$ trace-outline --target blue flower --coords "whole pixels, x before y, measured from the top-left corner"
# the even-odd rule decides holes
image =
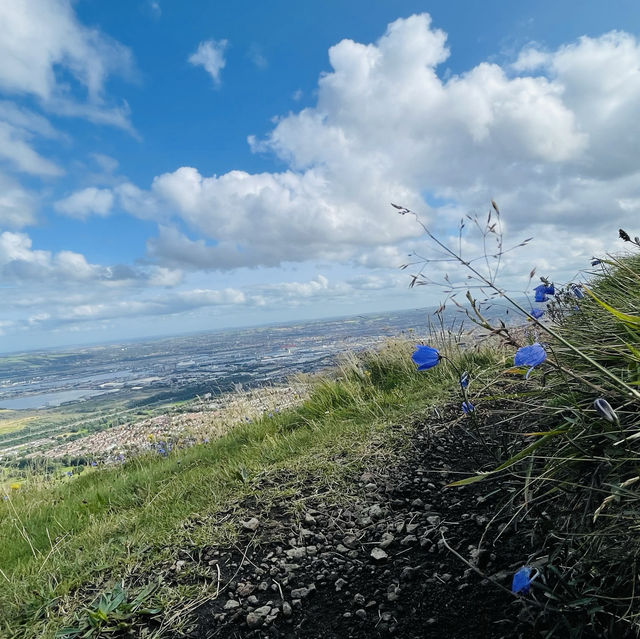
[[[532,568],[528,566],[523,566],[514,573],[512,584],[512,591],[516,594],[526,594],[530,591],[531,582],[536,578],[538,573],[531,577]]]
[[[547,356],[545,349],[538,343],[533,343],[535,344],[519,348],[515,355],[514,360],[515,366],[526,366],[530,367],[525,377],[528,378],[532,370],[537,366],[545,361]]]
[[[66,471],[66,476],[71,477],[73,475],[72,471]]]
[[[584,299],[584,294],[581,289],[582,288],[578,285],[572,285],[571,289],[576,298],[580,299]]]
[[[412,360],[418,367],[417,371],[426,370],[435,366],[439,363],[441,357],[438,351],[434,348],[422,345],[416,345],[416,351],[411,355]]]
[[[460,385],[464,390],[468,387],[470,380],[469,372],[464,371],[460,378]]]
[[[92,461],[91,464],[92,467],[96,467],[97,466],[97,462],[96,461]]]
[[[553,284],[549,286],[542,284],[534,288],[535,294],[535,302],[546,302],[548,299],[547,295],[555,295],[555,289]]]
[[[595,258],[593,258],[590,265],[595,266],[599,265],[603,262],[599,259]]]
[[[534,308],[530,310],[530,314],[534,319],[538,319],[543,316],[545,310]]]
[[[461,404],[462,411],[466,414],[468,414],[474,411],[474,407],[472,403],[470,401],[466,401]]]
[[[538,302],[545,302],[549,299],[548,298],[545,293],[545,288],[547,288],[543,285],[540,285],[534,289],[535,293],[535,301]]]

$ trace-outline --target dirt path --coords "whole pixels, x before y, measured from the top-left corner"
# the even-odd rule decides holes
[[[414,434],[410,453],[389,468],[374,468],[354,479],[354,495],[338,506],[317,494],[317,487],[310,481],[296,500],[305,504],[303,512],[293,513],[286,503],[264,511],[256,501],[242,504],[248,514],[236,547],[203,551],[201,561],[220,570],[220,597],[198,608],[196,624],[189,636],[194,639],[244,637],[345,638],[397,637],[408,638],[513,638],[538,636],[524,620],[527,615],[520,600],[484,579],[447,548],[447,544],[473,565],[509,590],[513,572],[525,563],[532,549],[507,529],[494,544],[495,537],[506,522],[507,514],[501,516],[497,481],[487,481],[465,488],[444,488],[462,472],[478,468],[479,446],[470,434],[457,427],[434,436],[424,424]]]

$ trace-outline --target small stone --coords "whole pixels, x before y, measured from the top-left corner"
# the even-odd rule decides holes
[[[417,543],[418,539],[415,535],[407,535],[401,540],[400,545],[405,546],[411,545]]]
[[[306,547],[299,547],[297,548],[293,548],[286,551],[287,556],[292,559],[297,559],[305,557],[307,553]]]
[[[356,616],[363,620],[367,618],[367,614],[365,610],[361,608],[362,609],[358,609],[355,613]]]
[[[340,592],[345,585],[347,585],[348,582],[342,578],[340,578],[334,583],[336,592]]]
[[[258,598],[254,595],[250,595],[247,599],[247,601],[250,605],[254,606],[259,603],[259,602]]]
[[[353,599],[355,603],[361,606],[365,604],[365,598],[362,594],[358,593],[354,595]]]
[[[247,530],[252,532],[256,530],[257,529],[259,525],[259,520],[254,517],[246,521],[242,521],[242,527]]]
[[[388,532],[384,532],[378,544],[381,548],[386,548],[393,542],[395,538],[394,535]]]
[[[415,575],[415,569],[407,566],[402,569],[400,576],[400,580],[403,581],[409,581],[413,579]]]
[[[271,606],[267,605],[264,605],[254,610],[255,614],[265,617],[270,614],[272,610]]]
[[[177,573],[181,572],[186,562],[183,560],[177,560],[175,564],[175,569]]]
[[[294,589],[291,591],[291,595],[293,599],[300,599],[304,598],[309,594],[310,590],[307,588],[303,587],[303,588]]]
[[[248,583],[239,583],[236,589],[236,594],[241,597],[248,597],[255,589],[255,585]]]
[[[240,603],[236,600],[230,599],[225,603],[224,610],[229,610],[236,609],[240,607]]]
[[[316,520],[309,512],[305,513],[304,520],[305,523],[310,525],[316,523]]]
[[[246,622],[249,628],[254,629],[262,626],[263,622],[263,618],[254,612],[250,612],[246,618]]]
[[[439,525],[441,521],[440,517],[436,515],[432,515],[432,516],[427,517],[427,521],[430,525],[435,527]]]
[[[377,561],[383,561],[387,559],[388,558],[388,554],[381,548],[376,547],[372,549],[370,554],[373,559]]]
[[[416,498],[411,502],[411,506],[415,508],[421,508],[424,506],[424,502],[420,498]]]
[[[384,513],[384,512],[382,508],[379,504],[374,504],[369,508],[368,513],[370,518],[377,519],[383,517]]]
[[[282,612],[285,617],[289,617],[292,615],[293,611],[291,605],[287,602],[285,601],[282,606]]]
[[[343,543],[347,548],[354,549],[356,548],[358,544],[357,541],[357,537],[354,535],[348,535],[343,538]]]

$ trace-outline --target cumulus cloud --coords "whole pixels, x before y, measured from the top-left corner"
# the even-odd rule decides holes
[[[228,44],[227,40],[224,39],[216,41],[211,39],[200,43],[195,53],[190,56],[188,60],[193,66],[202,66],[211,77],[215,85],[220,85],[220,73],[227,63],[224,54]]]
[[[89,187],[76,192],[54,204],[55,210],[69,216],[82,219],[94,214],[101,216],[105,216],[110,213],[113,205],[114,199],[113,192],[109,189],[100,189],[93,187]]]
[[[388,203],[394,201],[419,211],[436,232],[449,232],[454,216],[485,209],[492,197],[500,202],[507,230],[536,235],[549,225],[575,239],[604,231],[606,221],[613,217],[621,223],[634,221],[640,196],[640,162],[636,150],[640,141],[640,120],[636,117],[640,104],[640,45],[632,35],[615,31],[596,38],[584,38],[550,52],[530,44],[513,64],[481,63],[458,75],[443,77],[438,68],[449,56],[445,32],[433,27],[427,13],[393,21],[380,39],[368,45],[345,39],[329,49],[330,70],[318,79],[317,104],[280,118],[265,138],[248,137],[252,150],[275,155],[289,167],[281,172],[252,174],[237,170],[205,177],[195,167],[183,167],[156,177],[150,188],[122,198],[124,208],[136,215],[139,208],[163,223],[158,236],[148,243],[150,254],[161,263],[182,267],[230,269],[240,266],[268,266],[322,259],[356,262],[380,268],[411,247],[420,230],[410,219],[395,216]],[[177,217],[197,239],[191,239],[170,221]],[[539,253],[550,254],[552,244],[546,237]]]

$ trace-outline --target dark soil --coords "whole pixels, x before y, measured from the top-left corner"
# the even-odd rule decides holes
[[[507,524],[512,512],[501,509],[508,487],[503,480],[488,480],[461,488],[446,488],[447,484],[482,467],[496,466],[474,436],[458,422],[434,435],[426,424],[420,425],[411,434],[411,446],[391,466],[373,468],[354,479],[353,496],[343,496],[340,502],[318,493],[320,487],[309,481],[295,500],[304,504],[304,511],[295,513],[285,503],[265,511],[254,501],[243,504],[249,519],[256,518],[258,523],[245,521],[236,547],[204,550],[200,560],[219,569],[219,597],[197,609],[191,639],[243,637],[339,638],[399,637],[404,638],[493,638],[540,637],[531,624],[538,617],[537,608],[497,586],[496,581],[510,591],[513,572],[526,563],[534,549]],[[465,564],[447,545],[470,563]],[[494,581],[478,574],[471,565]]]

